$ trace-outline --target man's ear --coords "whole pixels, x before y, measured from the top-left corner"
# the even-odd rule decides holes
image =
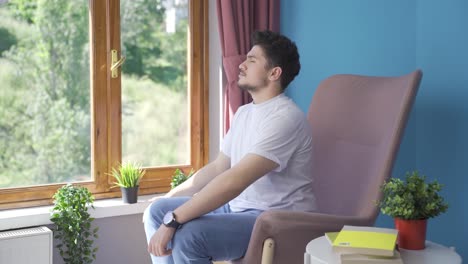
[[[272,81],[276,81],[280,79],[282,72],[282,71],[281,67],[275,67],[270,70],[269,80]]]

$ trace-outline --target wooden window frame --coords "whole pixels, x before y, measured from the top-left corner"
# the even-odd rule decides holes
[[[112,178],[108,174],[112,167],[121,162],[121,84],[119,79],[110,79],[110,49],[116,49],[120,52],[120,2],[116,0],[89,0],[90,41],[91,117],[92,122],[91,149],[91,173],[94,180],[76,183],[89,189],[97,199],[104,198],[118,197],[122,194],[118,188],[111,188],[113,184]],[[140,194],[148,194],[169,191],[171,176],[176,168],[180,168],[186,171],[199,169],[208,162],[208,77],[209,43],[208,28],[208,0],[189,1],[188,66],[190,132],[190,164],[184,164],[175,166],[147,168],[147,172],[140,185]],[[37,186],[0,189],[0,209],[18,208],[52,204],[52,195],[64,184],[51,184]]]

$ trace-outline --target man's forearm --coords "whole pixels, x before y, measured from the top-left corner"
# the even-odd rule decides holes
[[[198,194],[175,210],[176,220],[182,224],[207,213],[223,205],[237,196],[243,190],[240,188],[236,188],[232,185],[236,184],[232,182],[233,177],[229,177],[230,172],[226,172],[214,179],[203,188]]]
[[[192,196],[203,188],[212,180],[217,176],[227,169],[223,164],[222,157],[218,157],[216,160],[208,164],[202,168],[184,182],[166,194],[165,197],[184,196]]]
[[[175,210],[176,220],[182,224],[207,213],[223,205],[239,195],[242,191],[255,181],[279,165],[272,161],[256,155],[248,154],[239,164],[223,173],[208,183],[198,194]]]

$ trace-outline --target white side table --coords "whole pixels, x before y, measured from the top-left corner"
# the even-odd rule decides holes
[[[400,249],[401,256],[405,264],[462,264],[462,258],[454,250],[426,240],[426,248],[423,250],[408,250]],[[339,255],[333,252],[331,247],[325,237],[323,236],[310,241],[307,245],[304,257],[304,264],[339,264]]]

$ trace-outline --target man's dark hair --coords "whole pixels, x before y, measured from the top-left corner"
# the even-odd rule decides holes
[[[265,31],[255,31],[252,35],[253,45],[257,45],[261,47],[264,53],[268,63],[268,68],[279,67],[282,69],[281,80],[281,86],[283,91],[298,74],[301,67],[299,59],[299,56],[296,44],[288,38],[280,34],[267,30]]]

